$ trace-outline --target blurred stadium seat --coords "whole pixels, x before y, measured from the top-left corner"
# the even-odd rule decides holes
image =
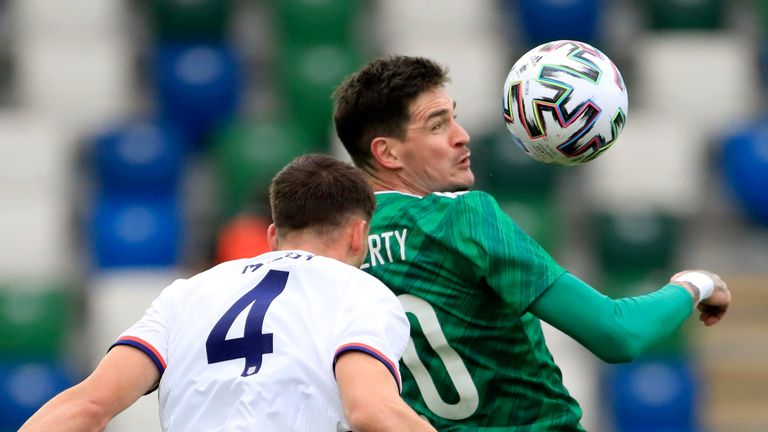
[[[540,197],[520,196],[515,198],[507,197],[498,198],[498,202],[502,210],[514,220],[517,225],[551,253],[557,253],[563,242],[562,235],[564,230],[562,226],[558,224],[557,201],[554,197]]]
[[[707,190],[708,177],[707,172],[708,157],[706,135],[704,131],[674,116],[670,117],[656,110],[640,109],[634,111],[630,108],[627,124],[619,140],[606,152],[584,169],[583,189],[588,206],[598,211],[639,211],[658,210],[682,217],[694,215],[701,210]],[[677,118],[668,122],[667,118]]]
[[[626,364],[614,365],[609,368],[604,378],[604,390],[614,421],[613,429],[617,431],[646,432],[661,432],[665,431],[692,432],[699,430],[697,407],[697,385],[693,370],[685,359],[675,357],[640,360]]]
[[[91,324],[85,329],[84,336],[89,342],[85,348],[88,362],[88,368],[95,368],[113,342],[129,327],[142,317],[146,309],[165,287],[177,279],[185,277],[185,273],[176,268],[133,268],[98,270],[92,273],[87,285],[87,322]],[[138,402],[114,418],[107,430],[111,432],[160,431],[157,392],[141,398]]]
[[[278,46],[299,45],[315,45],[324,44],[356,46],[358,42],[358,30],[362,24],[359,19],[366,3],[355,0],[281,0],[270,3]]]
[[[567,168],[540,163],[528,156],[513,141],[506,129],[498,128],[498,132],[473,137],[471,144],[473,169],[476,176],[476,180],[481,188],[488,191],[497,198],[536,197],[543,197],[551,194],[556,190],[558,180]]]
[[[768,166],[768,129],[762,121],[736,130],[725,138],[722,153],[722,167],[731,197],[755,222],[768,227]]]
[[[324,149],[328,147],[328,137],[333,132],[332,117],[332,92],[345,76],[353,72],[361,64],[362,58],[355,48],[344,44],[296,44],[298,45],[283,45],[275,64],[276,70],[275,75],[284,112],[293,122],[298,124],[311,134],[312,138],[322,140]]]
[[[82,346],[93,368],[116,336],[137,320],[161,289],[202,262],[187,259],[194,255],[221,260],[255,254],[262,245],[267,184],[276,171],[299,153],[329,150],[331,90],[362,61],[387,53],[426,55],[450,66],[449,92],[457,102],[459,119],[472,135],[473,164],[480,188],[494,193],[505,212],[577,274],[585,274],[610,296],[642,294],[660,287],[680,262],[711,267],[731,280],[738,299],[726,325],[700,332],[696,320],[634,364],[607,368],[606,380],[597,388],[594,357],[548,337],[551,347],[568,347],[556,360],[570,379],[581,380],[586,430],[623,432],[762,431],[767,423],[765,349],[759,342],[765,329],[766,195],[762,191],[768,183],[762,126],[731,127],[764,114],[763,95],[768,86],[768,1],[681,0],[568,0],[477,2],[462,0],[389,0],[369,3],[350,0],[282,0],[270,2],[219,0],[142,0],[138,2],[0,0],[0,149],[4,157],[0,177],[0,236],[8,253],[0,254],[0,360],[0,432],[13,431],[38,406],[74,380],[56,361],[60,354],[78,358]],[[558,169],[527,160],[505,136],[498,99],[504,77],[516,58],[534,44],[566,37],[614,47],[629,89],[630,109],[627,127],[615,147],[585,168]],[[156,395],[150,395],[112,421],[109,432],[159,431]],[[84,178],[77,157],[99,132],[103,151],[98,177]],[[69,290],[39,276],[42,269],[76,285],[80,275],[88,289]],[[691,368],[706,365],[709,381],[697,386]],[[755,66],[759,45],[765,50],[762,81]],[[602,390],[607,403],[589,405],[589,393]],[[746,225],[732,216],[735,208],[758,223]],[[705,352],[689,364],[681,358],[693,348]],[[146,128],[160,127],[161,145],[154,142]],[[128,117],[122,128],[105,130],[104,126]],[[758,274],[748,285],[738,278],[746,272]],[[729,24],[734,16],[748,24],[739,29]],[[181,160],[194,162],[193,170],[182,170]],[[640,215],[649,220],[617,226]],[[621,42],[604,38],[623,31]],[[87,318],[81,333],[77,327],[82,314]],[[190,202],[202,214],[188,215]],[[66,344],[74,329],[76,347]],[[574,227],[563,221],[575,214]],[[557,184],[576,194],[565,196]],[[189,246],[190,234],[202,238]],[[92,257],[94,266],[78,265]],[[722,203],[721,189],[730,194]],[[84,294],[87,308],[77,301]]]
[[[203,146],[209,133],[214,129],[231,118],[239,107],[241,97],[242,73],[240,56],[235,49],[227,43],[175,43],[167,42],[157,47],[154,68],[154,82],[161,116],[179,125],[190,137],[194,145]]]
[[[696,128],[709,137],[715,135],[718,131],[750,118],[759,111],[761,94],[757,89],[761,88],[760,79],[756,66],[756,48],[753,40],[743,34],[731,31],[707,32],[693,32],[644,33],[635,43],[634,62],[634,82],[628,84],[629,96],[633,104],[630,109],[628,125],[632,124],[632,107],[639,107],[660,116],[667,116],[667,123],[681,126],[689,130]]]
[[[102,194],[143,197],[173,197],[177,191],[183,172],[185,157],[189,149],[182,131],[170,124],[156,121],[132,121],[101,132],[94,140],[94,161],[96,173],[96,181]]]
[[[643,0],[643,4],[650,28],[655,31],[664,30],[716,30],[725,27],[727,16],[727,1],[723,0]]]
[[[768,35],[768,2],[762,1],[753,2],[756,8],[755,12],[759,15],[759,26],[760,34],[762,38],[766,38]]]
[[[617,210],[596,213],[590,216],[591,231],[597,253],[597,259],[604,273],[634,273],[640,275],[654,270],[675,268],[680,240],[680,221],[672,215],[662,211],[649,210],[645,211],[625,212]]]
[[[229,34],[233,12],[233,0],[151,0],[149,12],[156,38],[163,41],[195,41],[199,42],[224,40]]]
[[[411,0],[387,0],[373,3],[374,26],[369,25],[365,27],[382,46],[383,52],[402,53],[413,50],[415,46],[431,45],[436,48],[466,40],[489,39],[498,40],[498,44],[491,44],[497,54],[506,52],[509,48],[501,43],[507,36],[503,33],[510,27],[506,18],[497,7],[483,7],[476,3],[463,0],[426,0],[415,2]],[[518,42],[506,40],[504,42]],[[485,73],[492,72],[485,69]]]
[[[523,30],[523,35],[529,48],[554,40],[576,40],[598,45],[601,29],[601,11],[603,7],[603,0],[505,0],[507,8],[515,11],[514,15],[518,18],[517,23]]]
[[[83,377],[75,377],[65,365],[55,361],[15,360],[17,361],[0,361],[0,431],[7,432],[15,431],[41,406],[55,395],[72,385]]]
[[[163,267],[178,265],[181,255],[183,223],[177,203],[173,200],[163,199],[147,199],[139,200],[114,196],[102,196],[95,200],[89,225],[90,247],[94,265],[98,268],[129,267]]]
[[[45,283],[35,281],[31,282],[0,283],[0,358],[13,359],[33,358],[40,359],[53,359],[66,354],[66,343],[74,326],[77,303],[74,289],[69,286],[63,286],[61,281]]]
[[[102,123],[127,114],[133,96],[132,92],[130,58],[124,54],[128,48],[124,40],[94,39],[75,44],[60,38],[27,41],[15,54],[15,78],[21,105],[44,118],[54,119],[75,133],[99,127]]]
[[[26,0],[22,1],[5,1],[8,5],[8,13],[13,17],[14,25],[14,32],[22,44],[33,39],[64,39],[81,43],[95,37],[102,40],[123,37],[126,30],[124,18],[129,7],[126,3],[118,2],[105,2],[98,0],[72,0],[65,3],[56,2],[52,3],[46,0]],[[70,13],[76,9],[79,13]]]
[[[222,199],[216,206],[224,218],[228,218],[249,207],[265,205],[267,188],[273,176],[286,164],[298,155],[308,152],[324,150],[318,138],[312,138],[303,130],[302,125],[296,125],[291,122],[283,121],[269,122],[263,121],[250,124],[245,121],[235,121],[219,131],[212,143],[212,155],[217,174],[216,179],[220,191],[217,195]]]
[[[101,2],[97,0],[74,0],[65,4],[51,3],[44,0],[8,1],[9,22],[13,23],[11,31],[14,45],[12,55],[16,91],[21,105],[36,112],[40,116],[46,116],[59,122],[76,133],[96,127],[102,122],[126,113],[132,102],[131,57],[125,53],[130,51],[130,40],[126,34],[125,18],[128,5],[122,2]]]
[[[0,236],[3,240],[4,250],[13,252],[0,254],[0,279],[23,280],[39,277],[41,267],[55,273],[72,275],[76,257],[71,252],[76,239],[70,229],[72,215],[73,173],[71,173],[76,146],[72,135],[58,124],[27,111],[17,112],[1,111],[0,116],[0,151],[4,155],[0,175],[0,195],[6,204],[0,214]]]

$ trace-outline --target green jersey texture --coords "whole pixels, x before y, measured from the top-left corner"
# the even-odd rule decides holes
[[[562,384],[562,376],[545,344],[539,319],[527,312],[528,306],[566,271],[502,211],[493,196],[479,191],[456,193],[435,193],[422,197],[396,192],[379,192],[369,238],[369,255],[361,268],[383,281],[400,298],[411,324],[411,339],[402,360],[403,398],[440,431],[580,431],[581,409]]]

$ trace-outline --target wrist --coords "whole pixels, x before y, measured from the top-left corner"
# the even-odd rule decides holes
[[[705,273],[696,271],[692,271],[690,272],[686,272],[681,275],[677,276],[672,279],[672,282],[688,282],[688,284],[693,290],[692,294],[694,298],[695,303],[705,300],[711,297],[715,287],[715,283],[713,279]]]

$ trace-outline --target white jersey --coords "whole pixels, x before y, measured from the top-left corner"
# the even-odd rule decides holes
[[[160,370],[159,399],[161,425],[164,431],[335,431],[348,429],[334,376],[334,362],[340,353],[350,350],[362,351],[381,361],[390,371],[400,387],[398,363],[408,341],[409,325],[402,307],[395,296],[378,280],[358,269],[335,260],[301,251],[276,251],[255,258],[226,262],[188,279],[176,281],[166,288],[148,309],[142,319],[121,335],[115,345],[131,345],[145,352]]]

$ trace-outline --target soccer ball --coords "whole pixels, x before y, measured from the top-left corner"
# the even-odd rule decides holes
[[[524,54],[512,67],[504,84],[502,102],[505,123],[515,142],[531,157],[541,162],[562,165],[578,165],[595,159],[609,148],[615,142],[627,121],[628,99],[626,88],[619,70],[607,56],[590,45],[579,41],[561,40],[541,45]]]

